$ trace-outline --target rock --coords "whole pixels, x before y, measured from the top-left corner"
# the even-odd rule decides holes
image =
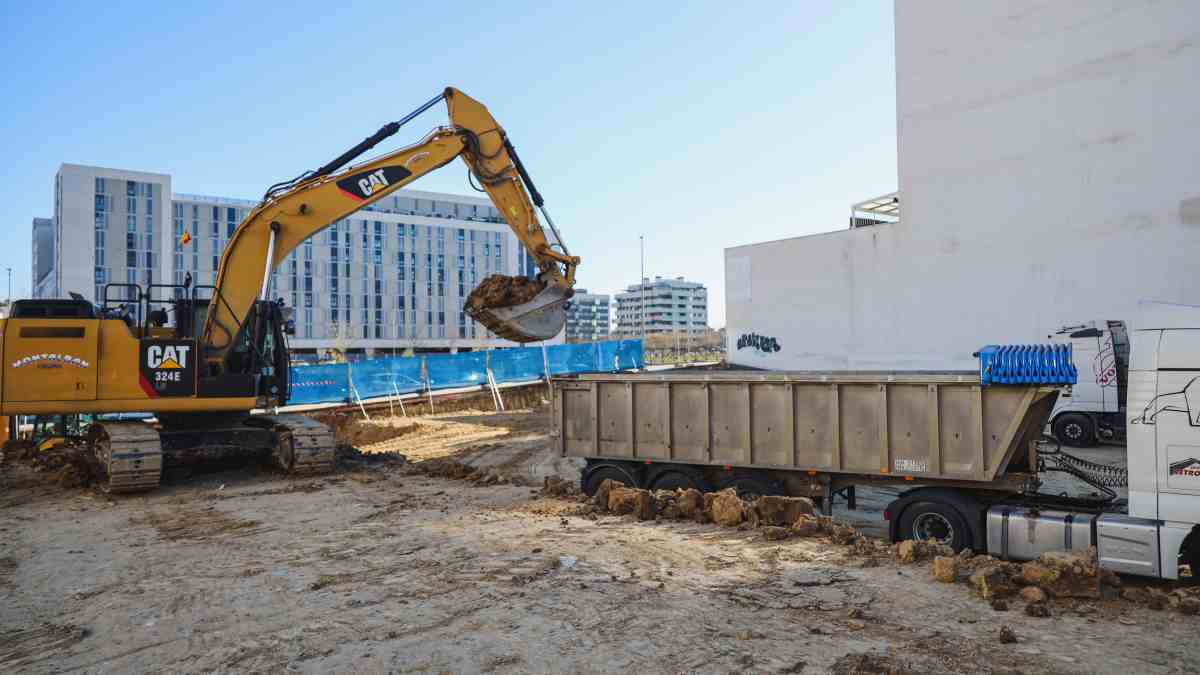
[[[1190,597],[1184,597],[1179,602],[1178,609],[1181,613],[1189,615],[1195,615],[1200,614],[1200,598]]]
[[[839,524],[834,526],[830,534],[830,538],[833,543],[839,545],[846,545],[851,544],[858,532],[852,526]]]
[[[681,518],[693,520],[697,522],[704,522],[705,504],[705,496],[697,490],[692,488],[677,489],[675,501]]]
[[[1035,561],[1023,563],[1021,577],[1026,584],[1040,587],[1051,597],[1099,598],[1101,594],[1099,571],[1094,547],[1084,551],[1062,551],[1045,553]]]
[[[955,554],[950,547],[939,543],[909,540],[905,540],[896,545],[896,557],[902,563],[911,563],[938,556],[950,557]]]
[[[991,608],[995,611],[1007,611],[1009,608],[1008,602],[1005,599],[993,598],[990,603]]]
[[[605,479],[598,487],[592,498],[592,503],[603,510],[608,510],[609,496],[610,492],[613,487],[621,486],[622,484],[610,479]]]
[[[796,536],[805,537],[809,537],[814,536],[820,533],[820,526],[818,521],[814,516],[802,515],[791,526],[793,532]]]
[[[1028,616],[1040,618],[1047,618],[1052,616],[1049,606],[1046,602],[1034,602],[1026,605],[1024,611]]]
[[[989,600],[996,598],[1010,597],[1016,593],[1016,589],[1008,570],[1002,563],[981,568],[971,575],[970,582],[983,599]]]
[[[809,498],[768,495],[762,496],[755,500],[751,508],[757,516],[760,525],[788,526],[794,523],[802,516],[815,516],[815,505]]]
[[[608,493],[608,510],[617,515],[633,514],[638,520],[653,520],[656,514],[654,498],[648,491],[620,486],[615,486]]]
[[[957,581],[958,575],[959,560],[955,557],[941,556],[936,556],[933,561],[933,566],[932,570],[934,579],[939,582],[946,583],[953,583]]]
[[[789,538],[792,534],[792,532],[789,528],[777,526],[767,526],[762,529],[763,539],[770,541],[777,541]]]
[[[709,494],[705,496],[706,504],[706,510],[713,522],[726,527],[733,527],[742,523],[746,518],[746,510],[745,505],[733,488],[728,488],[712,495],[711,502],[708,498]]]
[[[1121,598],[1127,601],[1141,604],[1147,602],[1148,596],[1146,589],[1138,587],[1129,587],[1122,589],[1120,596]]]
[[[1044,591],[1038,587],[1034,586],[1027,586],[1029,587],[1022,588],[1019,595],[1021,599],[1028,603],[1041,603],[1046,601],[1047,597]]]
[[[1007,625],[1000,626],[999,635],[999,641],[1004,644],[1014,644],[1018,642],[1018,638],[1016,636],[1014,631]]]
[[[577,490],[576,485],[572,482],[557,477],[547,476],[543,482],[542,494],[545,496],[556,497],[561,497],[573,495]]]
[[[1144,596],[1146,604],[1150,609],[1158,611],[1164,610],[1168,607],[1170,599],[1168,595],[1159,589],[1147,588]]]

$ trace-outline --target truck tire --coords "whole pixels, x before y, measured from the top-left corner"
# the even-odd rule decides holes
[[[743,500],[752,500],[765,495],[781,495],[786,493],[775,481],[752,475],[736,475],[720,483],[720,489],[733,488]]]
[[[629,472],[619,466],[608,464],[593,467],[589,467],[584,473],[581,480],[581,489],[588,496],[593,496],[604,480],[612,480],[630,487],[637,487],[637,482]]]
[[[649,482],[649,489],[656,490],[695,489],[701,492],[710,492],[708,484],[699,471],[688,467],[672,467],[658,472]]]
[[[909,505],[903,512],[899,523],[898,540],[912,539],[918,541],[930,541],[949,545],[956,553],[966,548],[972,548],[972,534],[962,514],[952,505],[939,502],[921,501]]]
[[[1086,415],[1075,413],[1065,413],[1057,418],[1053,423],[1052,430],[1056,439],[1063,445],[1074,447],[1091,447],[1096,443],[1095,427],[1091,418]]]

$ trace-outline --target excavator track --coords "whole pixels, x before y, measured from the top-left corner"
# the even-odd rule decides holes
[[[122,422],[118,423],[95,423],[90,426],[88,432],[88,443],[94,459],[105,479],[102,488],[111,493],[139,492],[156,488],[160,483],[163,461],[161,445],[158,431],[149,425],[141,422]]]
[[[325,425],[311,418],[301,415],[286,414],[254,416],[255,423],[269,421],[273,426],[276,436],[276,446],[272,454],[275,463],[288,474],[299,475],[326,473],[333,471],[336,457],[336,441],[333,431]]]

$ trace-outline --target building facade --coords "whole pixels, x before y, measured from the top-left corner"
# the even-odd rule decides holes
[[[623,337],[658,334],[693,336],[703,335],[707,328],[707,290],[701,283],[686,281],[682,276],[671,280],[656,276],[653,281],[645,277],[640,284],[631,285],[615,296],[617,305],[616,332]]]
[[[610,295],[589,293],[586,289],[577,289],[570,301],[565,330],[565,337],[568,342],[588,342],[608,339],[611,332]]]
[[[31,291],[34,297],[41,297],[40,289],[47,288],[53,284],[54,242],[55,235],[53,218],[33,218],[32,229]]]
[[[865,207],[876,223],[850,229],[726,249],[725,268],[729,360],[737,364],[772,369],[958,370],[978,367],[972,353],[987,344],[1044,342],[1058,328],[1103,318],[1132,321],[1142,300],[1197,304],[1200,287],[1194,252],[1200,251],[1200,165],[1194,154],[1200,99],[1190,87],[1200,62],[1193,45],[1200,30],[1200,8],[1191,2],[1108,7],[1075,0],[1051,3],[1020,0],[1003,2],[895,3],[899,191],[888,219],[885,198]]]
[[[296,333],[290,342],[294,351],[320,353],[324,351],[457,350],[514,345],[489,333],[465,314],[463,304],[470,291],[490,274],[514,275],[531,267],[531,260],[488,199],[403,189],[317,233],[289,255],[271,275],[271,294],[295,309]],[[52,281],[40,290],[41,297],[62,297],[74,291],[98,303],[120,301],[137,291],[118,284],[183,284],[189,275],[194,285],[213,284],[223,250],[236,228],[257,203],[249,200],[173,193],[170,175],[63,164],[56,178]]]

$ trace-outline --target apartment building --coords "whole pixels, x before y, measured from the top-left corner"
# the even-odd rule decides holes
[[[39,295],[39,289],[53,284],[52,272],[53,268],[54,242],[54,221],[50,218],[33,218],[32,222],[31,273],[31,283],[30,288],[35,297]]]
[[[412,190],[402,190],[331,225],[291,253],[271,275],[271,294],[296,310],[296,333],[290,344],[298,352],[415,350],[452,351],[511,345],[469,319],[462,309],[466,297],[477,284],[491,274],[513,275],[536,267],[488,199]],[[74,291],[98,303],[121,301],[151,284],[182,284],[189,275],[195,285],[212,284],[228,239],[257,201],[173,192],[171,175],[64,163],[56,176],[51,281],[36,287],[39,297],[62,297]]]
[[[701,283],[688,281],[681,277],[666,279],[659,276],[651,280],[645,277],[641,283],[628,286],[624,292],[616,294],[617,314],[617,334],[624,337],[659,334],[675,334],[689,336],[702,336],[707,328],[707,290]]]
[[[590,293],[585,289],[577,289],[568,309],[565,331],[565,337],[568,342],[588,342],[608,339],[611,333],[610,316],[611,295]]]

